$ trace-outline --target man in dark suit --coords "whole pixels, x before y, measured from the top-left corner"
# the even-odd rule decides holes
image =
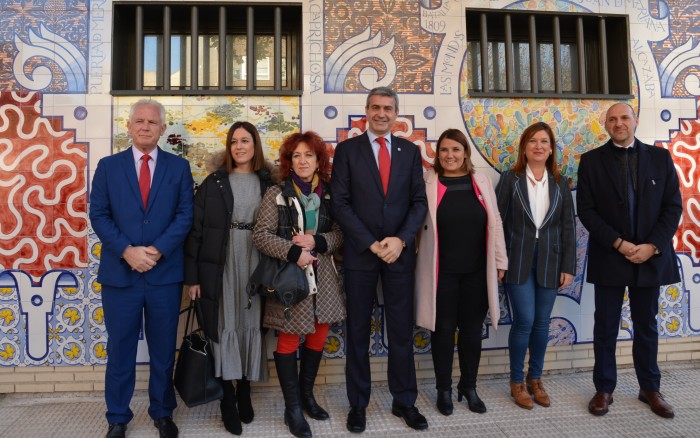
[[[171,417],[176,403],[172,380],[179,310],[184,272],[183,243],[192,224],[193,208],[193,181],[188,161],[157,148],[157,142],[166,129],[164,107],[155,101],[141,100],[132,106],[127,128],[133,144],[128,150],[100,159],[93,179],[90,200],[90,217],[93,229],[102,243],[98,280],[102,285],[102,298],[105,322],[108,335],[108,356],[105,380],[106,415],[109,425],[107,437],[124,437],[127,423],[134,417],[129,405],[135,386],[135,368],[137,345],[144,315],[144,329],[150,357],[149,412],[161,437],[178,437],[178,430]]]
[[[370,361],[368,356],[372,309],[375,301],[377,281],[381,277],[386,316],[385,322],[389,338],[388,377],[390,391],[393,397],[392,413],[404,419],[409,427],[420,430],[428,427],[427,421],[414,405],[417,397],[417,387],[413,354],[415,237],[427,211],[427,205],[420,150],[412,142],[390,135],[398,113],[398,97],[395,91],[381,86],[370,91],[366,104],[367,132],[338,144],[335,150],[331,185],[334,217],[340,225],[345,235],[344,256],[345,288],[347,303],[346,383],[349,402],[351,407],[346,426],[350,432],[359,433],[365,431],[366,421],[365,410],[369,401],[371,389]]]
[[[630,105],[617,103],[611,106],[606,113],[605,128],[611,139],[604,145],[582,155],[579,166],[577,201],[579,218],[590,234],[587,281],[595,285],[594,344],[595,362],[593,376],[596,392],[589,404],[589,411],[595,415],[606,415],[616,383],[616,369],[615,352],[624,293],[627,287],[633,324],[633,360],[640,389],[638,398],[651,406],[653,413],[671,419],[674,415],[673,409],[660,394],[660,373],[657,363],[658,339],[657,319],[660,286],[680,282],[680,277],[672,241],[682,213],[682,206],[678,177],[668,150],[641,143],[634,135],[638,121]]]

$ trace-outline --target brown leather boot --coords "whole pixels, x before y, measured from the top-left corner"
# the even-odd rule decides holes
[[[526,378],[526,384],[528,392],[534,396],[534,402],[544,407],[549,407],[551,403],[550,404],[550,399],[544,388],[544,387],[540,378],[536,379]]]
[[[510,380],[511,395],[514,399],[515,403],[520,407],[526,409],[533,409],[533,401],[531,397],[528,392],[524,383],[516,383]]]

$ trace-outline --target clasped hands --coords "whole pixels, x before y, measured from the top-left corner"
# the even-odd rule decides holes
[[[133,270],[143,273],[148,271],[155,267],[158,261],[162,257],[162,253],[158,249],[151,245],[152,246],[128,246],[123,252],[122,256]]]
[[[369,248],[371,251],[387,264],[393,264],[399,257],[403,249],[403,241],[397,237],[387,237],[380,241],[375,241]]]
[[[623,241],[618,250],[628,261],[636,264],[640,264],[645,262],[654,255],[655,251],[654,246],[647,243],[636,245],[630,242]]]

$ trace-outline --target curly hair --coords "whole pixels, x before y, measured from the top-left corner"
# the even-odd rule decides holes
[[[306,143],[309,147],[316,155],[319,178],[326,183],[330,182],[331,168],[329,148],[318,134],[312,131],[307,131],[302,133],[294,133],[287,136],[284,140],[279,150],[280,177],[284,180],[288,178],[292,170],[292,155],[300,143]]]

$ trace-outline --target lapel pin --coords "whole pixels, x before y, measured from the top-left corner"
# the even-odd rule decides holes
[[[397,151],[399,151],[400,153],[401,149],[400,146],[398,149],[397,147]]]
[[[652,184],[655,185],[656,185],[655,180],[652,179]]]

